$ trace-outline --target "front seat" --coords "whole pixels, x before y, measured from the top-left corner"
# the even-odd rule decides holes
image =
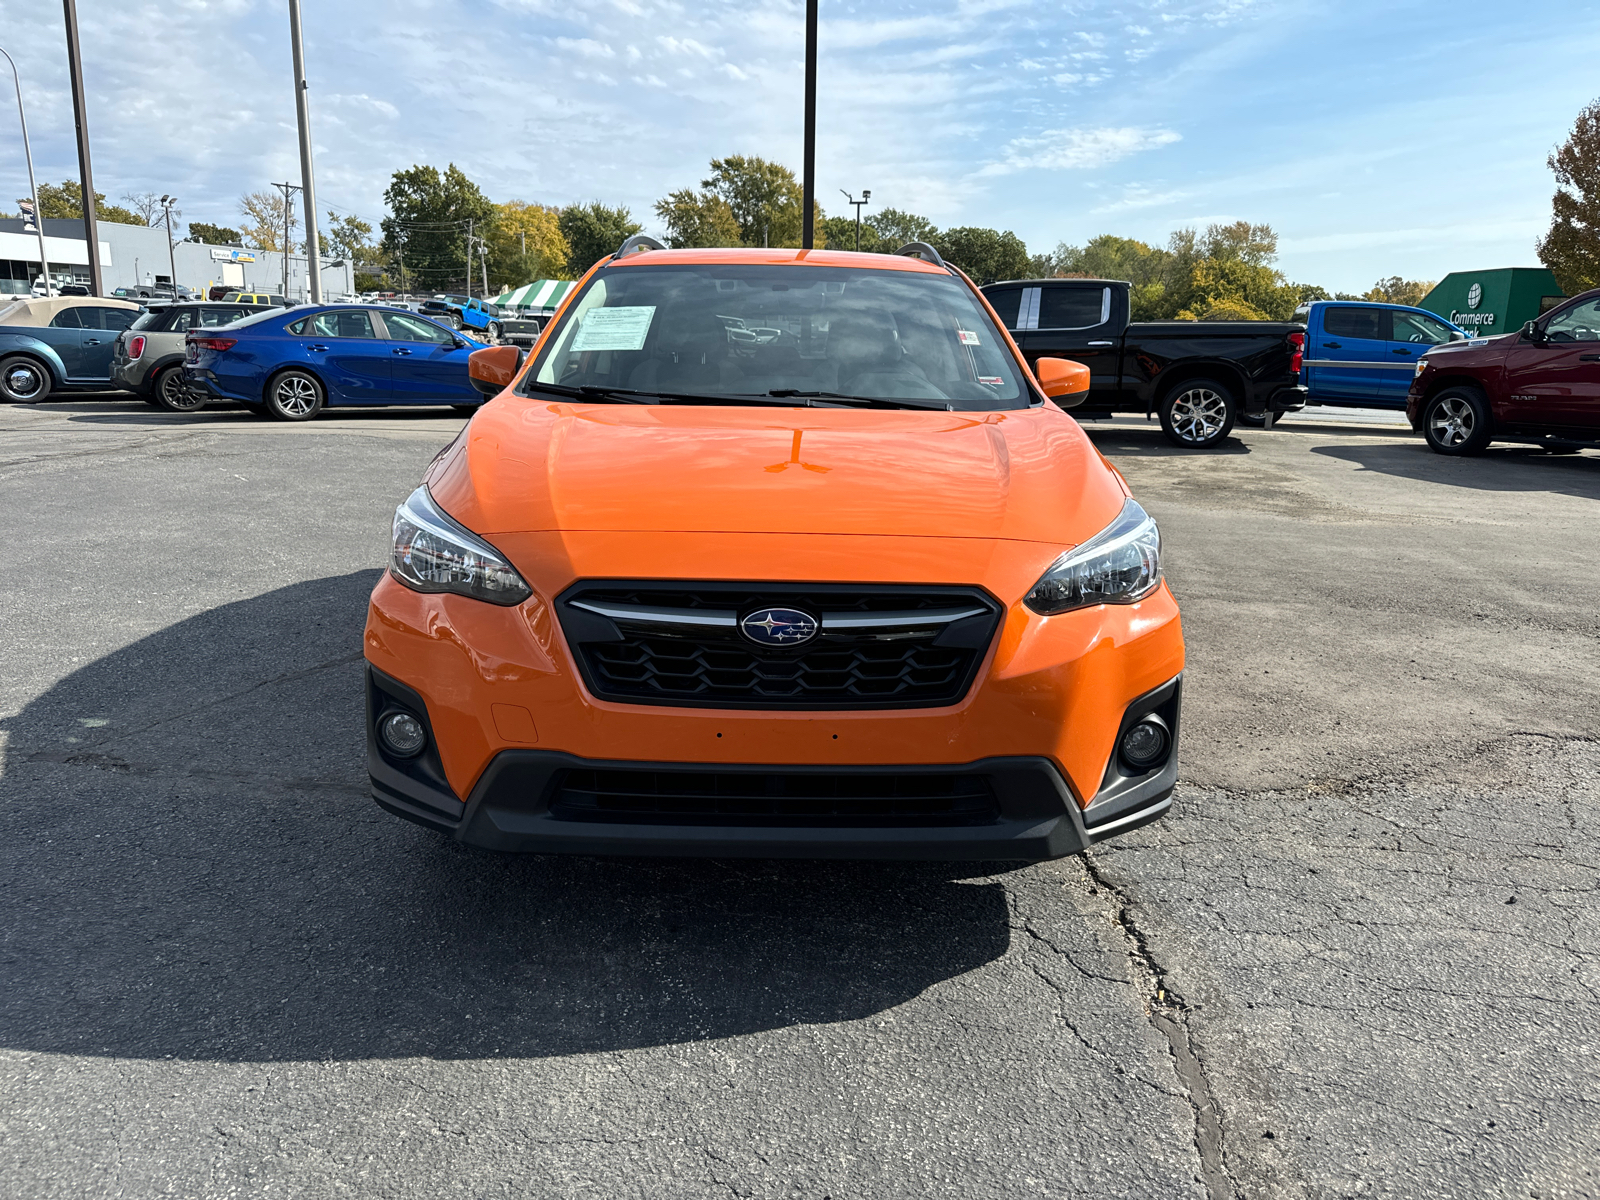
[[[724,324],[711,313],[681,312],[665,315],[654,332],[648,358],[630,373],[628,387],[642,391],[722,392],[732,369],[727,360],[728,338]]]
[[[837,364],[841,391],[848,394],[872,396],[943,398],[942,394],[930,384],[924,375],[906,359],[895,330],[887,320],[872,314],[849,314],[835,317],[830,324],[826,356]]]

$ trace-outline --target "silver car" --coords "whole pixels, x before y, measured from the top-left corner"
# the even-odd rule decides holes
[[[221,327],[252,313],[268,310],[270,305],[216,302],[173,304],[146,312],[118,337],[113,350],[110,375],[112,385],[130,390],[154,406],[175,412],[191,412],[203,406],[205,398],[184,389],[183,368],[186,334],[192,329]]]

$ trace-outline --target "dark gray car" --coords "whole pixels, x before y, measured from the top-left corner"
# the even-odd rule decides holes
[[[133,391],[152,405],[176,412],[191,412],[205,403],[184,389],[182,369],[185,351],[185,335],[192,329],[222,327],[249,314],[269,309],[269,305],[215,302],[173,304],[145,313],[117,338],[113,351],[110,372],[111,385]]]

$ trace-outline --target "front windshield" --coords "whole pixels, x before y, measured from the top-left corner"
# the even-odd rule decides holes
[[[712,397],[720,403],[738,402],[737,397],[845,397],[969,411],[1026,408],[1032,400],[1004,338],[964,282],[950,275],[897,270],[799,265],[663,264],[609,268],[597,273],[564,316],[523,385],[523,394],[537,393],[540,385]]]

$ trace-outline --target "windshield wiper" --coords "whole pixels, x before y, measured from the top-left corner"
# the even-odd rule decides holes
[[[592,385],[571,386],[555,384],[533,383],[531,388],[588,402],[606,402],[642,404],[662,400],[718,403],[717,397],[692,394],[664,392]]]
[[[861,396],[825,391],[790,389],[773,389],[766,393],[769,397],[798,398],[804,399],[817,398],[847,402],[869,407],[926,409],[954,411],[950,401],[919,398],[898,398]]]
[[[605,402],[638,404],[661,403],[678,403],[713,406],[768,405],[780,406],[831,407],[812,403],[817,399],[836,401],[848,406],[925,409],[953,411],[949,401],[926,401],[859,396],[823,391],[804,391],[796,389],[774,389],[764,394],[748,393],[681,393],[589,385],[573,386],[535,383],[530,388],[586,402]]]

